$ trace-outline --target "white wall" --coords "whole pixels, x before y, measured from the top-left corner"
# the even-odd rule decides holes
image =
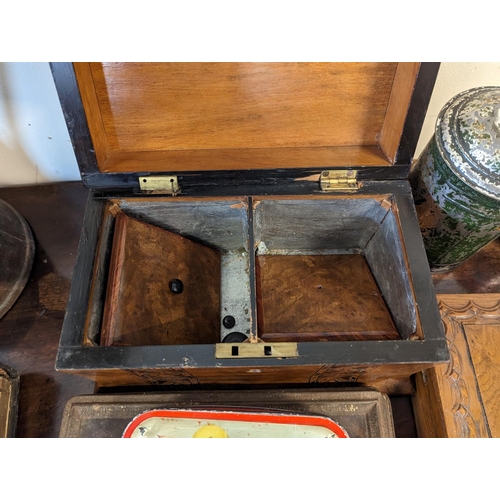
[[[39,184],[58,181],[79,180],[80,176],[48,64],[44,63],[12,63],[0,63],[0,186],[28,184]],[[437,115],[444,104],[452,97],[458,93],[469,88],[485,85],[493,85],[500,86],[500,63],[442,63],[417,148],[416,157],[420,153],[432,135]]]
[[[80,176],[48,63],[0,63],[0,186],[27,184],[39,184],[57,181],[79,180]]]
[[[457,94],[468,89],[480,86],[500,86],[500,62],[492,63],[449,63],[441,63],[439,72],[430,102],[415,154],[415,158],[417,158],[433,134],[437,117],[440,111],[447,101]]]

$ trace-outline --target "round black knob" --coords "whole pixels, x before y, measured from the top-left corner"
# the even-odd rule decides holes
[[[183,292],[183,290],[184,286],[182,281],[178,279],[174,279],[169,282],[169,288],[171,292],[175,294],[179,294]]]
[[[223,317],[223,326],[228,329],[230,329],[234,327],[236,322],[234,317],[230,315]]]

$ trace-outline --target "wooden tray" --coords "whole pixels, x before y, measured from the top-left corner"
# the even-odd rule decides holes
[[[133,418],[146,411],[164,408],[190,408],[194,409],[205,406],[236,407],[248,409],[250,407],[268,410],[321,415],[337,422],[351,437],[366,438],[384,438],[395,437],[391,406],[388,397],[375,391],[363,390],[256,390],[244,391],[197,391],[134,395],[126,394],[81,396],[71,399],[66,406],[61,426],[60,437],[121,437]]]

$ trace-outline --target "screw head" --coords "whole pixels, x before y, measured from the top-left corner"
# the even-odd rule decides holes
[[[222,322],[224,327],[228,329],[230,329],[234,327],[236,322],[234,317],[230,315],[224,317]]]
[[[175,294],[179,294],[183,292],[183,288],[184,288],[183,282],[179,279],[174,279],[169,282],[169,288],[171,292]]]

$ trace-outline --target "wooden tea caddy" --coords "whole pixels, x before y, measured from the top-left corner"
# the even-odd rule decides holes
[[[101,386],[233,384],[291,384],[356,383],[388,390],[418,371],[448,360],[449,356],[409,185],[406,179],[439,66],[434,63],[52,63],[51,68],[84,183],[90,189],[80,244],[55,369],[92,377]],[[223,343],[226,334],[237,331],[249,336],[244,343]],[[171,282],[180,280],[182,292],[174,294]],[[224,316],[233,316],[235,326],[225,327]]]

